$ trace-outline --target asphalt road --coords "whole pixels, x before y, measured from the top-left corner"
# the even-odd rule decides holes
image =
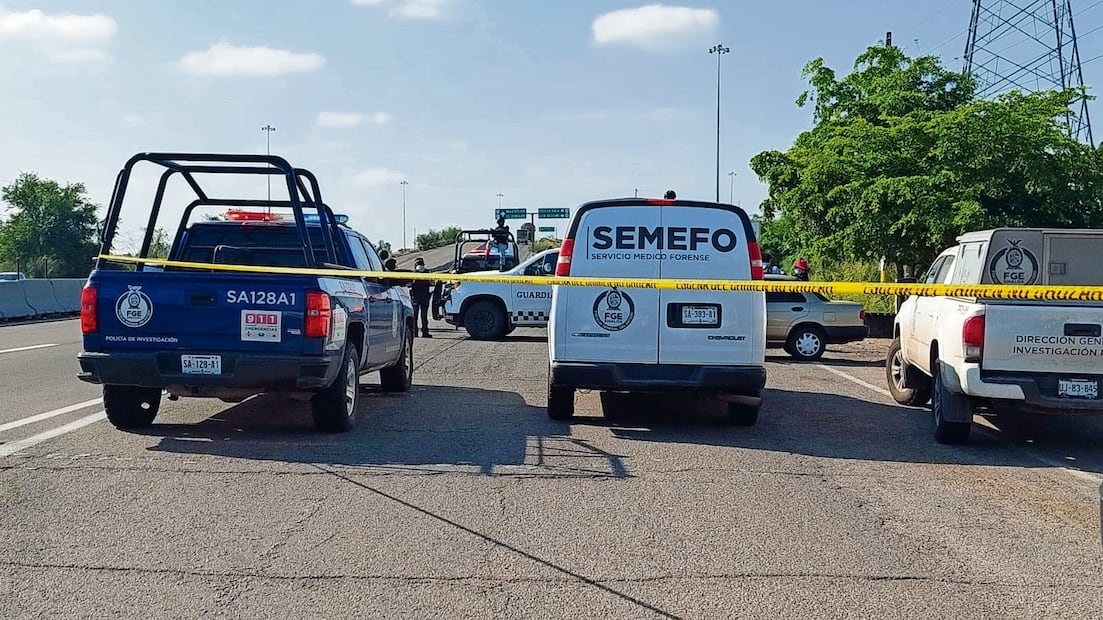
[[[1036,420],[1007,432],[977,424],[972,445],[938,446],[930,436],[927,411],[894,406],[884,391],[884,340],[834,348],[820,364],[790,362],[780,350],[769,350],[769,385],[760,423],[751,429],[724,425],[718,404],[674,399],[627,400],[580,394],[577,417],[570,425],[545,418],[546,346],[543,330],[520,329],[505,343],[478,343],[439,323],[432,340],[417,340],[416,386],[409,395],[385,395],[365,376],[358,428],[348,435],[316,435],[304,404],[267,397],[231,406],[217,401],[164,401],[156,427],[143,433],[122,433],[99,419],[96,403],[15,428],[10,424],[95,398],[97,389],[75,380],[78,324],[68,321],[0,330],[0,530],[0,617],[535,617],[827,617],[1082,618],[1103,616],[1103,552],[1100,547],[1098,489],[1103,473],[1103,420]]]

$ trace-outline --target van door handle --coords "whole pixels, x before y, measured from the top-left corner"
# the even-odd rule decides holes
[[[791,307],[791,311],[803,311],[804,309],[803,307],[799,306],[794,306],[796,307]]]
[[[216,302],[216,296],[212,293],[194,293],[189,295],[188,300],[188,304],[194,306],[214,306]]]

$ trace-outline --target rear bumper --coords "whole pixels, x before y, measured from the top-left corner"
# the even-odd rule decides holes
[[[1016,408],[1039,413],[1071,413],[1094,414],[1103,413],[1103,399],[1092,400],[1062,397],[1057,396],[1058,375],[1051,373],[1006,373],[983,372],[976,367],[966,369],[965,393],[975,396],[1007,401]],[[1103,383],[1103,377],[1097,376],[1084,377],[1077,378],[1093,378]]]
[[[829,344],[842,344],[864,340],[869,335],[869,328],[864,325],[860,326],[824,326],[826,339]]]
[[[766,368],[757,366],[694,366],[670,364],[632,364],[565,362],[552,362],[549,379],[555,385],[585,389],[637,391],[697,391],[758,396],[766,382]]]
[[[314,356],[266,356],[232,353],[222,353],[222,375],[185,374],[180,371],[180,351],[166,352],[134,352],[116,353],[82,352],[77,355],[81,370],[77,378],[90,383],[165,388],[172,386],[183,387],[197,395],[228,389],[251,389],[259,392],[321,389],[331,384],[339,369],[342,358],[334,355]]]

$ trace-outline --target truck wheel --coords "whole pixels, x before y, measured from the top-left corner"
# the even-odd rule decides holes
[[[738,426],[754,426],[757,422],[759,416],[760,406],[752,406],[740,403],[730,402],[727,405],[728,422]]]
[[[120,429],[131,429],[144,428],[150,426],[158,413],[162,389],[130,386],[106,385],[103,388],[103,399],[106,416],[112,425]]]
[[[464,326],[471,337],[478,340],[493,340],[503,337],[508,327],[506,317],[500,305],[488,300],[482,300],[471,304],[464,313]]]
[[[788,335],[787,345],[790,355],[799,360],[808,361],[818,359],[822,356],[826,348],[826,341],[824,332],[820,328],[813,326],[800,326]]]
[[[380,376],[382,389],[387,392],[407,392],[411,389],[414,364],[413,355],[415,332],[413,328],[407,328],[403,343],[403,352],[399,361],[395,365],[380,370]]]
[[[552,384],[549,380],[548,393],[548,400],[547,411],[549,419],[560,421],[570,420],[574,412],[574,398],[575,392],[574,388],[556,385]]]
[[[359,378],[356,347],[351,343],[347,343],[345,350],[344,357],[336,377],[331,385],[318,392],[311,400],[311,406],[314,423],[317,429],[324,432],[345,432],[351,429],[354,423],[359,390]]]
[[[968,442],[972,424],[968,422],[951,422],[946,419],[947,412],[953,417],[960,417],[954,413],[960,413],[964,410],[972,411],[972,401],[966,395],[955,393],[948,389],[941,377],[939,366],[937,361],[934,368],[933,388],[931,396],[931,406],[934,425],[934,435],[937,442],[945,444],[964,444]]]
[[[920,371],[906,363],[903,358],[900,341],[897,337],[892,341],[886,360],[886,377],[890,393],[896,402],[910,406],[923,406],[930,398],[931,392],[930,379]],[[905,382],[916,386],[911,388],[905,386]]]

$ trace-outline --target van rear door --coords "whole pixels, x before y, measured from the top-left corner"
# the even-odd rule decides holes
[[[660,305],[659,362],[670,364],[729,365],[763,366],[765,342],[765,296],[763,292],[737,292],[662,290],[659,294]],[[662,208],[662,237],[660,278],[682,280],[718,279],[725,280],[752,280],[752,243],[756,243],[746,215],[735,207],[709,203],[694,203],[686,205],[676,203]],[[755,244],[753,254],[758,260],[759,254]]]
[[[611,362],[653,364],[658,363],[659,295],[656,289],[558,286],[554,292],[556,353],[557,359],[582,362]],[[574,242],[570,272],[571,277],[659,278],[660,268],[655,249],[647,244],[651,234],[662,225],[660,208],[641,199],[637,201],[589,203],[580,208],[568,237]]]

